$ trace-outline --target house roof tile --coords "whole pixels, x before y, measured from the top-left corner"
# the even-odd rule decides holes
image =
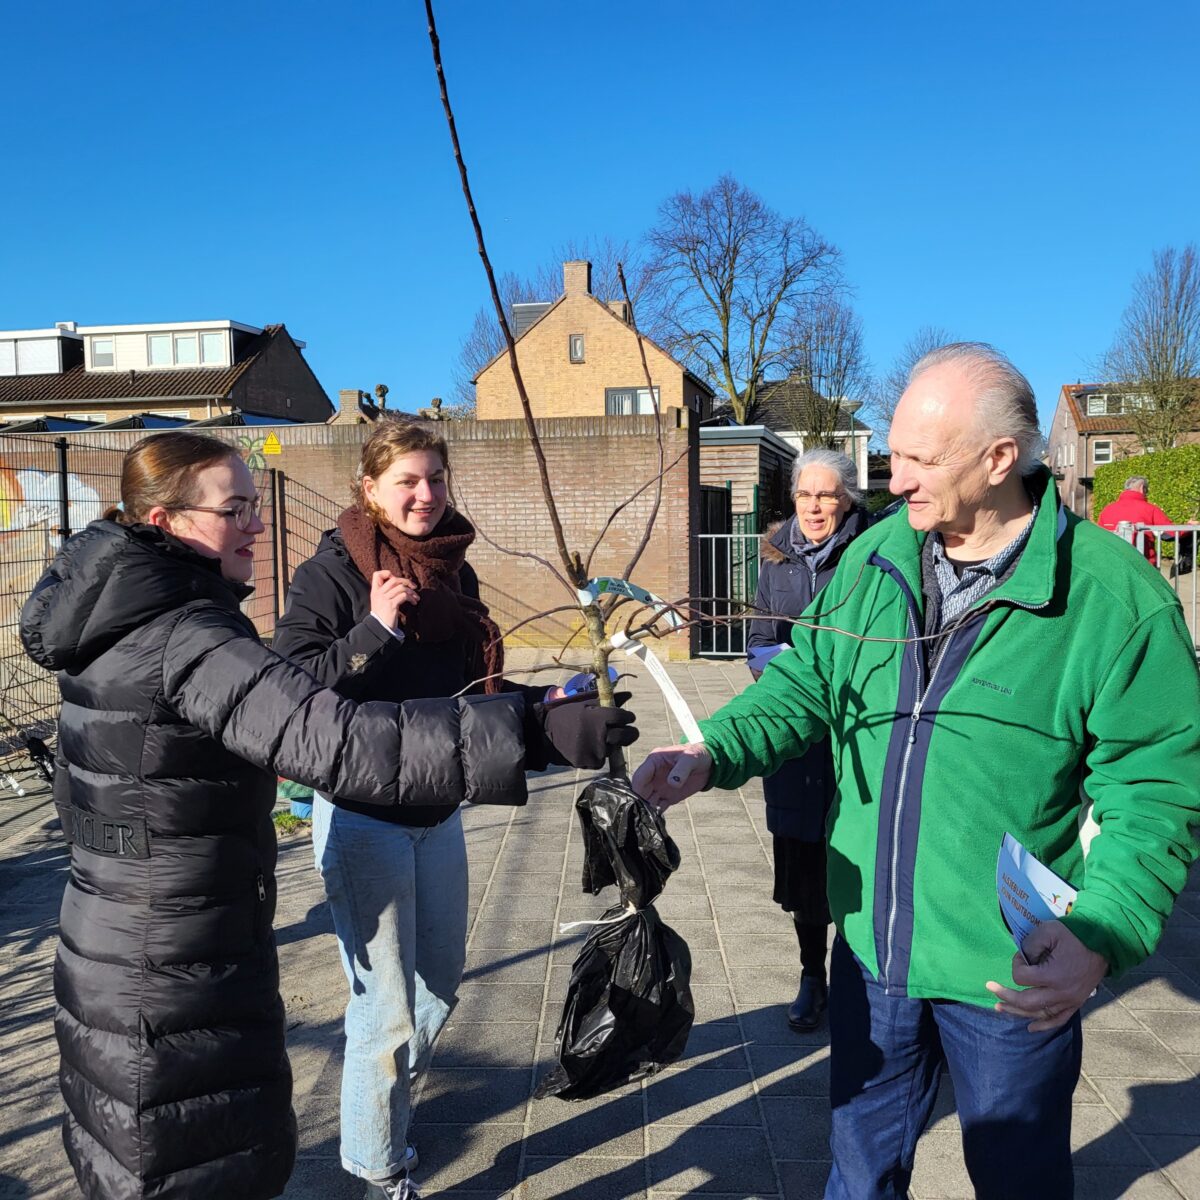
[[[186,370],[88,371],[81,363],[61,373],[0,377],[0,404],[38,406],[96,401],[127,400],[211,399],[224,398],[276,336],[285,333],[283,324],[267,326],[243,348],[237,362],[228,367],[202,367]]]

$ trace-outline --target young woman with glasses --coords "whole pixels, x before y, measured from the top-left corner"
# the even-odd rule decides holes
[[[273,931],[276,843],[271,817],[278,774],[359,806],[418,811],[429,805],[493,794],[518,803],[525,797],[523,770],[561,758],[553,742],[570,743],[580,765],[601,766],[611,740],[632,741],[632,730],[613,726],[613,711],[586,705],[539,710],[520,695],[356,705],[262,645],[239,605],[249,592],[255,541],[264,531],[251,472],[226,442],[174,430],[141,441],[126,454],[121,481],[122,506],[66,542],[22,609],[21,636],[29,656],[58,673],[61,700],[54,798],[72,851],[54,975],[66,1150],[87,1200],[139,1200],[153,1196],[222,1196],[253,1200],[280,1195],[293,1165],[296,1135]]]

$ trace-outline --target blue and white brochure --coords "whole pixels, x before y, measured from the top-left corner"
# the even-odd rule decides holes
[[[791,648],[786,642],[756,649],[751,651],[748,657],[748,666],[753,671],[762,672],[770,661],[780,653]]]
[[[1044,922],[1057,920],[1070,912],[1078,892],[1047,867],[1007,832],[1003,839],[997,860],[996,883],[1002,916],[1019,950],[1032,931]]]

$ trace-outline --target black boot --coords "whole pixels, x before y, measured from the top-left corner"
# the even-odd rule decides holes
[[[827,1006],[826,959],[827,925],[794,921],[799,945],[802,973],[800,988],[795,999],[788,1009],[788,1022],[790,1027],[801,1032],[808,1032],[816,1029]]]
[[[816,1029],[827,1006],[828,992],[825,978],[805,973],[802,977],[800,988],[796,998],[788,1008],[788,1023],[791,1028],[800,1032],[809,1032]]]

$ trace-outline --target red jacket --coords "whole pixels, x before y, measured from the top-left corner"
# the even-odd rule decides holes
[[[1160,508],[1153,504],[1139,491],[1126,488],[1117,500],[1104,507],[1096,522],[1105,529],[1116,532],[1118,523],[1127,522],[1137,525],[1172,525],[1172,521]],[[1144,554],[1152,565],[1156,565],[1155,538],[1150,534],[1141,539]],[[1173,534],[1162,535],[1173,538]]]

